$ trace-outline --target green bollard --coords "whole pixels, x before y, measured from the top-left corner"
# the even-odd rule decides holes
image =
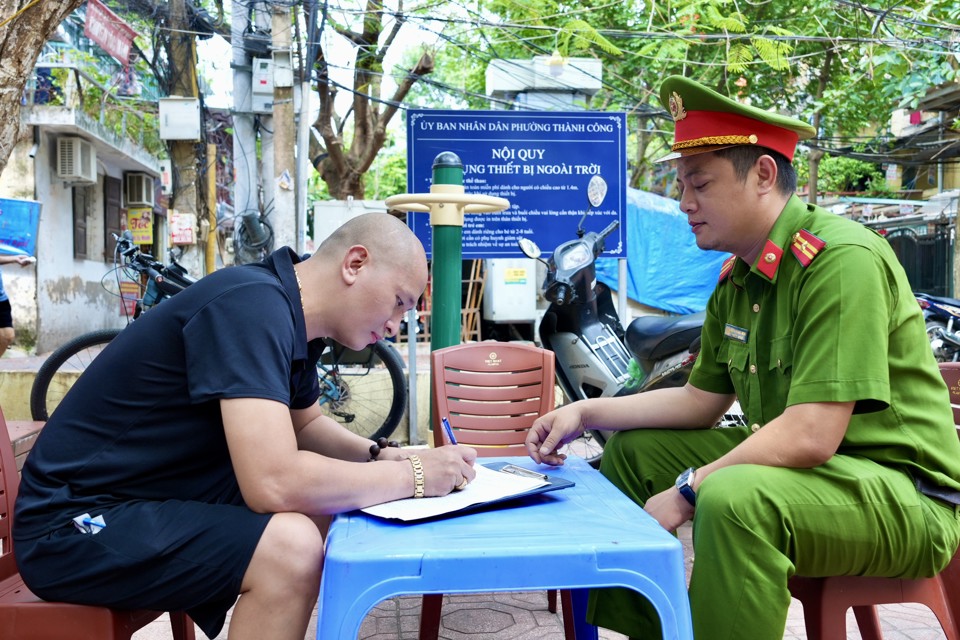
[[[432,293],[433,305],[431,319],[431,351],[460,343],[461,325],[462,269],[462,241],[463,215],[454,204],[441,204],[437,207],[441,215],[431,215],[433,256],[432,267],[433,288]],[[443,152],[434,159],[431,193],[463,193],[463,166],[459,157],[451,152]]]

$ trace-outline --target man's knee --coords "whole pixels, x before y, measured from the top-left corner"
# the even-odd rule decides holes
[[[297,578],[311,583],[319,580],[322,569],[324,543],[322,534],[314,521],[304,515],[292,513],[280,513],[272,517],[259,542],[252,558],[245,581],[249,578],[257,579],[274,575],[280,577],[287,581]]]
[[[756,465],[741,464],[723,468],[715,471],[701,481],[697,490],[697,518],[718,522],[734,522],[749,523],[758,519],[764,522],[774,515],[775,504],[770,498],[769,492],[758,478],[758,469]]]

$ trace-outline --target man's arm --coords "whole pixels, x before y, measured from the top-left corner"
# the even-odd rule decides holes
[[[300,449],[289,409],[282,403],[264,399],[242,398],[220,401],[225,434],[234,470],[245,502],[254,511],[265,513],[296,512],[313,516],[336,513],[411,496],[415,493],[412,465],[408,460],[379,460],[375,462],[351,462]],[[422,459],[426,496],[446,495],[465,479],[470,480],[476,476],[472,466],[477,454],[472,448],[449,446],[417,452]]]
[[[562,464],[562,458],[555,452],[559,447],[575,438],[586,429],[599,429],[616,431],[640,428],[707,428],[713,426],[733,402],[735,396],[708,392],[687,384],[683,387],[659,389],[622,397],[581,400],[546,414],[535,421],[526,439],[527,451],[535,461],[550,464]]]
[[[345,428],[320,410],[319,404],[315,403],[310,407],[300,410],[291,410],[290,413],[299,449],[313,452],[330,457],[348,461],[363,462],[368,460],[370,456],[369,451],[372,441]]]
[[[783,413],[717,460],[696,469],[692,486],[695,491],[709,474],[724,467],[741,464],[751,464],[795,468],[811,468],[824,463],[834,455],[841,444],[853,412],[854,402],[837,403],[807,403],[790,406]],[[649,498],[644,507],[665,529],[673,531],[693,516],[693,508],[673,486]]]

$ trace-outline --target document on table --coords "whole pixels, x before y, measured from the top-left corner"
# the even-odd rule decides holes
[[[546,477],[525,477],[495,470],[479,464],[475,464],[476,478],[462,490],[452,492],[443,497],[415,498],[402,499],[365,508],[363,512],[383,518],[413,521],[455,512],[475,506],[498,502],[510,498],[573,485],[570,481],[552,480]]]

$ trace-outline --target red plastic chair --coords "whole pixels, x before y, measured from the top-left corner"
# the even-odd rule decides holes
[[[921,579],[905,579],[847,576],[813,578],[794,576],[788,583],[792,596],[802,602],[807,635],[810,640],[846,640],[846,611],[852,606],[863,640],[882,640],[882,634],[876,605],[913,602],[926,605],[936,616],[948,640],[960,640],[960,552],[958,552],[944,570],[936,577]],[[940,363],[940,371],[949,389],[955,424],[960,425],[960,362]]]
[[[517,342],[484,341],[453,346],[436,350],[431,355],[433,436],[435,447],[446,444],[440,422],[441,417],[447,417],[458,443],[475,447],[479,456],[526,456],[525,439],[527,432],[537,417],[554,409],[555,359],[551,351]],[[442,594],[428,594],[423,597],[419,640],[437,640],[442,606]],[[566,640],[573,640],[575,636],[572,613],[572,598],[569,590],[562,590],[560,594]],[[551,613],[556,613],[557,591],[548,591],[548,608]]]
[[[43,601],[27,589],[19,575],[14,556],[13,540],[11,534],[13,509],[19,483],[13,450],[4,418],[0,411],[0,537],[0,638],[7,640],[61,640],[68,637],[72,640],[129,640],[134,633],[162,615],[162,612],[142,610],[131,611],[54,602]],[[170,612],[170,619],[174,640],[196,640],[193,621],[184,612]]]

